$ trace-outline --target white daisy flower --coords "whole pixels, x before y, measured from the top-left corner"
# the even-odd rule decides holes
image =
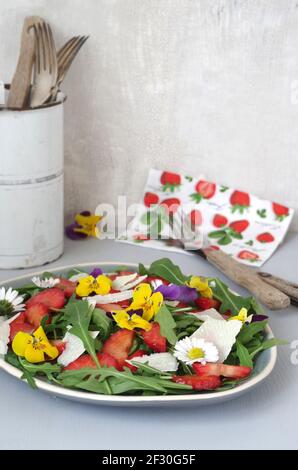
[[[23,296],[19,296],[18,291],[14,290],[10,287],[6,290],[3,286],[0,289],[0,316],[4,316],[4,315],[8,316],[12,314],[14,312],[18,312],[24,310],[25,306],[23,302],[24,298]]]
[[[208,342],[201,338],[200,339],[187,337],[176,343],[174,350],[174,356],[179,360],[189,365],[193,364],[195,362],[199,362],[203,364],[211,362],[217,362],[219,358],[218,348],[212,343]]]
[[[10,334],[10,326],[8,321],[1,318],[0,319],[0,356],[6,354],[8,349],[9,338]]]
[[[56,279],[52,277],[48,278],[42,279],[38,276],[36,276],[32,278],[32,281],[37,287],[45,289],[55,287],[60,281],[60,280],[56,278]]]

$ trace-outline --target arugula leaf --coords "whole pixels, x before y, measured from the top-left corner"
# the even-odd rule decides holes
[[[251,357],[246,347],[243,345],[237,340],[236,343],[236,352],[239,359],[239,364],[242,366],[253,368],[253,362]]]
[[[238,314],[241,308],[244,307],[249,311],[260,313],[263,312],[262,308],[257,304],[256,300],[252,297],[243,297],[232,292],[227,285],[217,278],[209,279],[212,283],[211,287],[212,287],[213,296],[221,302],[220,311],[221,313],[225,313],[226,311],[230,310],[233,316]]]
[[[68,324],[72,325],[70,332],[75,335],[79,337],[82,341],[84,345],[86,350],[91,356],[95,362],[98,368],[100,368],[99,362],[96,354],[95,347],[95,343],[94,339],[90,336],[89,331],[89,325],[91,320],[92,314],[92,308],[87,301],[79,300],[79,301],[68,303],[64,309],[64,317]]]
[[[149,269],[149,275],[161,277],[168,281],[177,285],[184,285],[189,278],[182,273],[178,265],[173,264],[171,260],[167,258],[163,258],[155,261],[152,263]]]
[[[144,265],[145,264],[139,263],[138,268],[138,272],[141,276],[143,275],[147,275],[148,273],[148,271]]]
[[[259,348],[258,348],[250,354],[251,359],[255,359],[253,358],[260,352],[271,348],[278,345],[286,345],[289,343],[286,341],[275,338],[270,338],[272,339],[266,340],[264,341]]]
[[[160,326],[160,331],[162,336],[165,336],[168,341],[171,345],[175,345],[177,341],[177,337],[175,332],[176,324],[176,323],[172,315],[165,305],[163,304],[158,312],[155,316],[155,320]]]
[[[111,332],[112,328],[112,320],[109,318],[104,310],[97,308],[95,308],[92,313],[91,322],[91,324],[95,326],[100,332],[100,335],[102,339],[107,339],[109,336]]]
[[[267,320],[262,320],[264,321],[247,324],[244,324],[237,338],[238,341],[245,345],[251,341],[256,334],[262,332],[265,328],[268,322]]]

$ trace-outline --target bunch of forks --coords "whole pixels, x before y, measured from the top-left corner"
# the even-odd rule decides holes
[[[22,36],[19,60],[10,88],[7,106],[14,109],[23,109],[29,107],[33,108],[41,106],[48,103],[55,103],[59,94],[61,85],[74,59],[89,36],[78,36],[72,37],[57,53],[52,31],[50,25],[46,21],[39,17],[34,17],[25,18]]]

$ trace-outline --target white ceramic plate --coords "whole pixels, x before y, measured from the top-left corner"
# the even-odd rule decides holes
[[[252,389],[265,380],[272,371],[275,365],[277,356],[277,348],[274,347],[261,353],[257,359],[253,373],[248,379],[233,389],[224,391],[187,395],[167,396],[142,396],[138,397],[134,396],[114,396],[100,395],[87,392],[68,389],[53,385],[44,380],[36,379],[38,389],[56,396],[82,402],[99,405],[128,406],[170,406],[203,405],[217,403],[235,398]],[[124,265],[136,271],[137,264],[118,262],[99,262],[97,263],[87,263],[61,267],[53,269],[55,273],[62,275],[75,267],[81,268],[89,272],[95,267],[100,267],[107,272],[113,272],[117,266]],[[20,287],[30,280],[34,275],[39,276],[47,269],[45,268],[41,271],[10,279],[0,284],[5,286]],[[0,358],[0,368],[21,381],[22,371],[7,363],[4,359]],[[266,331],[267,339],[271,338],[273,335],[271,328],[267,327]]]

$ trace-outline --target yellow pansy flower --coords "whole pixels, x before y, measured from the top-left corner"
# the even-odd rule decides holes
[[[148,331],[151,329],[151,325],[147,320],[143,319],[140,315],[136,314],[134,314],[130,316],[126,311],[127,310],[120,310],[122,311],[117,311],[113,316],[114,319],[117,324],[120,328],[131,330],[138,328]]]
[[[207,298],[212,298],[213,292],[212,294],[212,290],[209,286],[208,281],[209,280],[201,278],[197,276],[192,276],[190,280],[187,284],[189,287],[197,289],[201,296]]]
[[[92,276],[87,276],[79,280],[79,282],[76,288],[76,294],[81,297],[88,297],[91,293],[95,293],[99,295],[105,295],[109,293],[111,289],[112,283],[108,277],[104,275],[100,275],[95,278]]]
[[[86,215],[78,214],[75,216],[75,220],[80,227],[81,228],[74,228],[74,231],[80,233],[97,238],[99,234],[99,230],[97,227],[98,222],[103,218],[102,216],[92,215]]]
[[[133,300],[128,310],[135,310],[142,309],[143,313],[142,318],[149,322],[158,312],[162,304],[163,300],[163,295],[159,292],[157,292],[152,294],[152,290],[149,284],[145,283],[141,283],[134,289],[133,296]]]
[[[34,363],[45,362],[45,355],[52,360],[56,358],[59,353],[57,348],[50,343],[41,325],[32,335],[24,332],[18,332],[14,338],[12,344],[12,348],[16,355],[23,357],[30,363]]]
[[[228,319],[229,320],[238,320],[244,323],[248,320],[248,316],[247,313],[248,313],[247,309],[243,307],[240,311],[239,311],[237,316],[233,316]]]

